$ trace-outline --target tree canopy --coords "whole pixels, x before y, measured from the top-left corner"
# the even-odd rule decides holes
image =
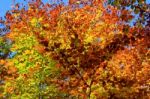
[[[68,4],[61,0],[54,0],[53,2],[43,3],[42,0],[28,0],[28,4],[22,5],[17,3],[12,9],[6,13],[6,20],[2,21],[5,26],[9,29],[8,33],[0,38],[0,98],[25,99],[99,99],[150,99],[150,19],[149,21],[150,13],[150,4],[147,4],[145,0],[72,0],[68,0]]]

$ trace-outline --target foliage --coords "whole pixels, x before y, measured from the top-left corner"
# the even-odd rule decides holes
[[[150,4],[146,3],[147,2],[149,1],[147,0],[129,0],[125,1],[119,0],[108,0],[108,3],[112,5],[117,7],[123,11],[121,12],[125,12],[122,10],[129,9],[133,12],[131,13],[137,14],[135,15],[139,17],[135,18],[136,21],[133,23],[136,25],[138,25],[138,27],[145,26],[149,26],[150,21],[149,16],[150,18],[150,9],[149,11],[150,7]],[[124,18],[128,15],[122,14],[120,14],[122,15],[119,17]]]
[[[26,98],[30,99],[37,98],[43,99],[54,98],[96,99],[141,99],[143,98],[148,99],[150,95],[149,91],[150,81],[149,77],[150,73],[150,52],[149,50],[150,40],[149,28],[143,28],[144,25],[140,26],[139,25],[131,26],[127,23],[134,19],[133,11],[115,6],[119,6],[116,2],[121,0],[117,0],[113,2],[109,2],[101,0],[79,0],[81,1],[69,0],[67,5],[60,1],[55,4],[44,4],[39,0],[28,2],[29,5],[27,9],[20,7],[17,3],[13,10],[6,13],[6,20],[5,24],[10,27],[10,33],[4,37],[11,39],[13,43],[12,44],[11,51],[17,53],[12,59],[6,59],[6,64],[2,59],[2,61],[7,73],[4,77],[5,82],[2,86],[3,90],[3,97],[10,98]],[[148,23],[145,27],[148,27]],[[143,17],[148,17],[144,15]]]
[[[10,52],[10,49],[11,45],[9,41],[10,40],[5,39],[7,38],[1,37],[0,38],[0,59],[4,59],[7,58]]]

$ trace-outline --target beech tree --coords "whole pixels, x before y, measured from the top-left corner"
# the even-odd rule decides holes
[[[29,0],[28,6],[23,7],[17,3],[12,10],[6,13],[6,18],[5,25],[10,27],[10,32],[5,35],[5,38],[11,39],[12,43],[10,50],[11,51],[16,53],[13,58],[1,60],[1,64],[5,67],[6,74],[2,73],[4,83],[1,88],[3,89],[1,96],[3,98],[25,98],[30,99],[37,98],[41,99],[58,98],[97,99],[144,99],[150,99],[150,94],[149,90],[150,82],[150,46],[149,19],[147,18],[148,12],[144,12],[143,16],[147,23],[138,25],[136,24],[132,26],[129,23],[135,18],[134,10],[130,10],[125,8],[121,8],[116,2],[118,2],[124,6],[133,6],[135,2],[130,4],[123,3],[119,0],[114,1],[96,0],[69,0],[67,4],[60,0],[54,3],[48,3],[44,4],[41,0]],[[145,1],[143,6],[139,1],[137,7],[147,7]]]

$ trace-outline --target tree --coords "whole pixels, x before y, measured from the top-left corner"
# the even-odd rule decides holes
[[[109,4],[105,1],[99,0],[82,0],[78,1],[70,0],[67,5],[60,1],[55,4],[43,4],[41,0],[37,0],[29,3],[28,9],[22,8],[17,4],[14,9],[6,14],[6,26],[10,26],[10,33],[5,36],[13,41],[11,51],[16,51],[17,53],[14,58],[7,60],[6,68],[11,77],[6,76],[5,79],[6,82],[4,86],[4,95],[8,97],[19,98],[27,97],[30,99],[39,97],[40,98],[49,98],[53,97],[66,98],[70,97],[75,98],[95,99],[100,98],[109,99],[116,98],[114,99],[126,98],[124,99],[144,98],[148,99],[150,94],[148,90],[150,81],[149,76],[150,70],[148,67],[150,66],[149,53],[150,38],[148,30],[138,25],[134,26],[131,26],[127,23],[134,18],[133,12],[126,9],[119,9]]]
[[[8,75],[7,74],[6,72],[7,72],[5,67],[4,66],[6,62],[6,58],[9,58],[11,55],[10,46],[11,48],[11,41],[3,36],[8,30],[9,29],[3,26],[5,24],[3,23],[4,21],[3,22],[1,18],[0,22],[1,28],[0,27],[0,92],[1,94],[3,90],[3,87],[2,88],[1,85],[2,87],[4,83],[4,76]],[[0,97],[2,96],[0,93]]]

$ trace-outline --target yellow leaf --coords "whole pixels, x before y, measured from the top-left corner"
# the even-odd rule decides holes
[[[30,54],[32,52],[30,50],[26,50],[25,53],[26,54]]]
[[[1,61],[0,59],[0,65],[4,65],[6,62],[6,61],[2,59]]]

